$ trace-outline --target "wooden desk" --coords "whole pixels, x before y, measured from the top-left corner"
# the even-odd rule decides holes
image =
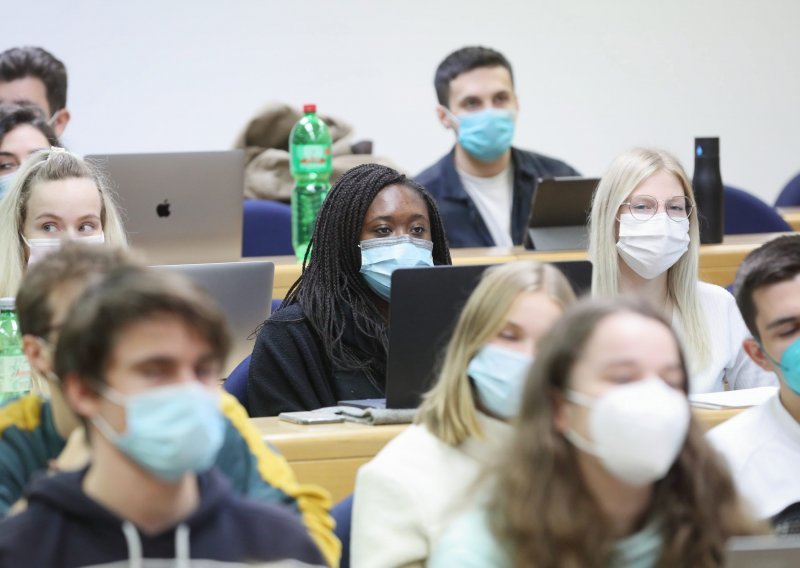
[[[281,421],[276,417],[250,419],[261,434],[264,441],[276,447],[289,462],[300,482],[319,485],[329,490],[335,503],[352,493],[358,468],[370,460],[392,439],[404,429],[407,425],[369,426],[347,422],[336,424],[305,426]],[[713,410],[707,409],[693,409],[695,416],[705,429],[710,429],[738,413],[740,409]]]
[[[737,269],[745,255],[765,242],[780,234],[727,235],[722,244],[701,246],[699,268],[701,280],[722,286],[726,286],[732,283]],[[504,263],[525,259],[532,259],[544,262],[578,260],[586,259],[586,251],[550,251],[546,252],[528,251],[521,247],[495,247],[493,248],[475,248],[453,249],[451,253],[454,264],[459,265]],[[273,298],[283,298],[291,285],[300,275],[301,264],[292,256],[248,258],[242,260],[269,260],[275,263],[275,276],[273,292]],[[798,219],[800,219],[800,208],[798,208]]]
[[[777,209],[786,222],[796,231],[800,231],[800,207],[785,207]]]

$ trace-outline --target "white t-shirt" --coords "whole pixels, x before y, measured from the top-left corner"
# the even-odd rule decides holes
[[[457,171],[466,192],[475,204],[489,231],[496,246],[513,246],[513,240],[511,236],[511,214],[513,199],[513,168],[510,163],[505,169],[496,176],[488,177],[479,177],[468,174],[458,168]]]
[[[707,439],[726,459],[740,494],[745,498],[760,519],[769,519],[789,506],[800,501],[800,425],[782,405],[778,393],[762,405],[750,408],[713,429],[707,435]]]
[[[705,319],[708,332],[710,336],[710,362],[705,368],[693,374],[690,380],[690,394],[725,391],[723,377],[727,380],[730,389],[743,389],[764,386],[778,386],[778,379],[774,373],[763,370],[751,360],[742,347],[743,340],[750,336],[733,297],[726,289],[704,282],[698,282],[697,290],[698,300]],[[673,327],[680,337],[683,333],[682,321],[676,311],[673,316]]]

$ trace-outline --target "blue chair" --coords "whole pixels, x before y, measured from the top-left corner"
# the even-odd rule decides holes
[[[353,494],[351,494],[334,506],[331,510],[331,515],[336,523],[334,533],[341,542],[342,547],[339,568],[349,568],[350,564],[350,546],[351,526],[353,499]]]
[[[256,199],[245,199],[243,207],[242,257],[288,255],[294,254],[291,242],[291,209],[289,205],[275,201]]]
[[[793,179],[788,182],[779,195],[775,203],[775,207],[791,207],[800,206],[800,173],[793,178]]]
[[[724,231],[727,235],[792,231],[791,227],[775,209],[755,196],[743,190],[729,186],[724,186]]]
[[[251,356],[247,356],[244,360],[242,360],[230,374],[223,384],[224,390],[234,396],[245,409],[249,412],[247,389],[247,380]]]

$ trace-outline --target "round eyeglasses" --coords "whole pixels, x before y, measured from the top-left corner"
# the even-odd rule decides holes
[[[670,219],[674,221],[681,221],[689,218],[694,209],[694,205],[688,197],[684,196],[676,196],[668,198],[664,200],[659,200],[654,197],[647,195],[638,195],[623,203],[621,209],[624,212],[629,212],[634,219],[640,221],[646,221],[652,218],[658,211],[660,202],[664,204],[664,210]]]

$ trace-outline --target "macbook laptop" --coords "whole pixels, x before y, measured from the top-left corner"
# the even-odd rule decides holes
[[[587,223],[592,201],[592,195],[600,179],[596,178],[562,177],[539,179],[532,201],[530,214],[524,244],[526,248],[540,250],[583,250],[588,248],[588,240]]]
[[[225,314],[232,337],[231,351],[225,365],[224,376],[228,375],[243,359],[252,353],[256,329],[266,320],[270,313],[274,274],[274,263],[266,261],[239,262],[200,264],[167,265],[156,266],[153,268],[179,273],[194,281],[207,290]]]
[[[765,536],[737,537],[729,539],[727,544],[726,559],[724,566],[728,568],[795,568],[800,565],[800,535],[782,536],[767,535]]]
[[[241,150],[210,152],[97,155],[86,156],[87,160],[97,165],[108,178],[122,209],[124,225],[131,245],[145,251],[150,262],[166,264],[238,261],[241,257],[244,154]]]
[[[434,383],[448,342],[463,307],[488,265],[460,265],[396,270],[392,275],[386,383],[386,399],[371,399],[360,401],[343,401],[339,403],[363,407],[390,408],[416,408],[421,401],[421,397]],[[587,261],[550,263],[563,271],[577,293],[589,290],[591,283],[591,264]]]

